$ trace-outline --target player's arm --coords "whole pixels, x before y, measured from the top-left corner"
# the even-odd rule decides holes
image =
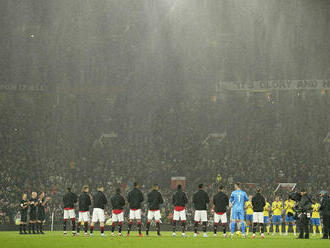
[[[45,206],[46,204],[50,199],[50,197],[46,197],[44,203],[43,201],[42,206]]]
[[[207,193],[205,193],[205,200],[208,205],[210,202],[210,201],[209,197]]]
[[[129,204],[130,202],[131,196],[129,195],[131,195],[130,192],[129,192],[127,196],[127,200]]]
[[[92,203],[91,200],[92,198],[90,194],[88,194],[87,204],[89,207]]]
[[[245,191],[244,193],[244,199],[245,203],[247,201],[249,201],[249,199]]]
[[[266,201],[264,197],[262,197],[262,207],[264,208],[266,205]]]
[[[144,197],[141,191],[140,192],[140,202],[143,202],[144,201]]]
[[[275,202],[273,202],[272,205],[272,211],[274,211],[277,207]]]
[[[226,201],[225,199],[226,205],[225,206],[228,210],[229,204],[229,199],[227,195],[224,197],[226,197]]]
[[[164,200],[160,192],[159,195],[159,203],[162,204],[164,203]]]
[[[195,203],[196,199],[196,194],[194,194],[193,197],[193,203]]]
[[[105,206],[108,202],[106,197],[103,193],[103,202]]]
[[[184,193],[184,203],[187,204],[188,203],[188,199],[186,193]]]
[[[230,203],[233,204],[234,200],[234,196],[232,192],[230,198]]]
[[[122,196],[121,201],[122,206],[125,206],[126,203],[124,197],[123,198]]]
[[[29,202],[28,200],[25,205],[22,203],[19,205],[24,209],[28,208],[30,203]]]
[[[288,201],[285,201],[284,205],[284,209],[287,210],[289,207]]]

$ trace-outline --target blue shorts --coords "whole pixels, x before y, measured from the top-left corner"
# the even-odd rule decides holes
[[[320,218],[313,218],[311,219],[312,225],[320,226]]]
[[[264,216],[264,222],[265,224],[269,223],[269,216]]]
[[[294,216],[290,216],[286,215],[285,220],[287,222],[294,222],[295,221],[293,217]]]
[[[248,214],[250,215],[248,215],[247,213],[246,217],[246,221],[251,221],[252,223],[253,219],[253,215]]]
[[[273,215],[272,222],[275,223],[281,223],[282,221],[282,216],[280,215]]]
[[[232,212],[232,220],[244,220],[244,210],[241,211],[237,210],[235,211],[234,209]]]

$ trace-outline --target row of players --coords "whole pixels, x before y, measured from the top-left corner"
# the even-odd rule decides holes
[[[271,206],[261,194],[258,188],[255,197],[249,196],[249,199],[245,192],[241,190],[237,182],[235,189],[232,193],[230,199],[223,191],[223,186],[219,186],[218,192],[213,196],[214,228],[214,235],[216,236],[219,223],[221,222],[224,237],[226,236],[227,222],[227,217],[226,213],[229,206],[232,207],[231,214],[232,219],[231,228],[231,234],[233,235],[235,227],[235,223],[241,223],[242,233],[245,234],[245,227],[244,216],[247,224],[247,232],[251,229],[253,223],[253,237],[255,237],[257,226],[261,226],[261,236],[264,237],[264,226],[269,234],[269,214],[271,209],[273,212],[273,230],[275,234],[277,225],[281,234],[282,215],[284,210],[286,225],[286,233],[288,233],[289,224],[293,225],[294,234],[296,231],[295,221],[289,213],[293,213],[294,201],[289,199],[283,204],[277,196]],[[92,219],[89,230],[92,236],[95,223],[100,222],[101,235],[104,236],[104,227],[105,221],[104,208],[108,202],[106,197],[103,193],[104,189],[101,185],[97,189],[97,193],[92,196],[89,193],[89,186],[84,186],[82,192],[79,197],[68,188],[66,193],[63,198],[64,214],[64,221],[63,226],[64,234],[67,234],[67,223],[70,219],[72,223],[72,234],[76,235],[76,227],[79,234],[82,222],[85,234],[88,235],[88,226],[90,219],[90,207],[93,203],[93,210]],[[21,217],[20,234],[26,233],[27,210],[30,205],[30,220],[28,228],[29,233],[43,233],[42,225],[45,219],[45,207],[50,198],[45,196],[42,191],[37,199],[37,193],[33,192],[30,200],[27,200],[27,195],[23,193],[23,198],[20,205],[21,209]],[[194,236],[197,236],[198,230],[198,224],[202,221],[203,231],[203,236],[206,237],[207,217],[207,206],[210,202],[209,196],[203,189],[203,185],[199,184],[199,189],[193,196],[193,203],[195,210],[194,223]],[[127,235],[129,236],[134,219],[137,223],[139,236],[142,236],[141,223],[141,205],[144,200],[143,194],[139,188],[137,183],[134,183],[134,189],[128,193],[127,201],[129,205],[129,218]],[[164,203],[163,197],[159,191],[158,185],[154,185],[152,191],[147,195],[148,209],[146,228],[146,235],[149,235],[150,223],[154,219],[156,223],[157,234],[160,235],[160,205]],[[188,202],[187,194],[182,191],[182,186],[178,184],[178,189],[171,199],[174,206],[172,226],[173,224],[173,236],[175,236],[177,222],[181,220],[182,234],[185,237],[186,221],[186,214],[185,207]],[[111,233],[114,235],[116,223],[118,226],[119,235],[122,235],[122,227],[124,219],[124,215],[123,210],[126,203],[118,187],[115,195],[111,197],[112,213],[112,222]],[[320,234],[321,232],[319,214],[318,210],[320,205],[317,203],[313,205],[313,214],[312,218],[315,232],[318,225]],[[78,225],[76,225],[76,218],[74,209],[77,202],[79,202],[79,212]]]

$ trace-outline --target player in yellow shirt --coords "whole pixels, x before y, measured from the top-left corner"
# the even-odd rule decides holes
[[[296,226],[295,221],[293,217],[294,213],[293,208],[295,204],[295,200],[294,202],[293,200],[289,198],[285,201],[284,205],[285,213],[285,220],[286,224],[285,227],[286,235],[288,235],[288,232],[290,223],[292,224],[294,235],[296,235]]]
[[[316,235],[316,230],[318,226],[318,229],[321,236],[322,234],[322,229],[320,221],[320,214],[319,212],[320,204],[316,202],[312,205],[312,216],[311,220],[313,228],[313,235]]]
[[[247,225],[246,234],[248,234],[250,229],[252,228],[253,218],[253,210],[252,201],[252,197],[253,196],[249,195],[249,201],[245,202],[246,221],[246,227]]]
[[[267,231],[268,236],[270,232],[269,219],[269,213],[271,209],[270,207],[270,203],[266,201],[268,200],[265,197],[266,202],[266,206],[265,204],[263,213],[264,217],[264,226],[265,226],[267,230]]]
[[[283,206],[282,202],[278,196],[277,197],[276,195],[275,200],[272,204],[272,209],[273,213],[272,220],[273,232],[273,236],[276,232],[276,228],[278,225],[279,232],[281,236],[282,234],[282,216]]]

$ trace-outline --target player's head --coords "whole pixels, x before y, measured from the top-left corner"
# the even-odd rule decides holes
[[[84,187],[83,185],[83,192],[84,192],[88,193],[89,191],[89,186],[85,185]]]
[[[220,192],[224,190],[224,186],[223,185],[219,185],[218,190]]]
[[[201,191],[204,187],[204,185],[203,184],[199,184],[198,187]]]
[[[259,187],[256,188],[256,193],[261,193],[261,188]]]
[[[120,188],[116,188],[116,194],[120,194],[121,193],[121,189]]]
[[[134,188],[138,188],[138,182],[134,182],[133,186]]]
[[[71,192],[71,188],[69,187],[67,187],[66,190],[67,192]]]
[[[23,193],[22,198],[23,200],[27,200],[27,194],[25,193]]]
[[[103,192],[104,192],[104,187],[100,185],[97,187],[97,189],[98,191]]]
[[[40,198],[44,198],[45,194],[45,192],[40,192],[39,197]]]
[[[301,190],[301,195],[303,195],[307,194],[307,190],[303,188]]]
[[[237,181],[234,185],[235,190],[239,190],[240,188],[240,183],[238,182]]]
[[[182,185],[180,184],[178,185],[177,186],[177,190],[182,190]]]
[[[154,190],[159,190],[159,185],[158,184],[154,184],[152,188]]]
[[[252,201],[252,195],[249,195],[249,201]]]
[[[279,196],[275,196],[275,201],[279,201],[280,199],[280,197]]]
[[[32,198],[36,198],[37,196],[37,192],[32,192],[31,194]]]

